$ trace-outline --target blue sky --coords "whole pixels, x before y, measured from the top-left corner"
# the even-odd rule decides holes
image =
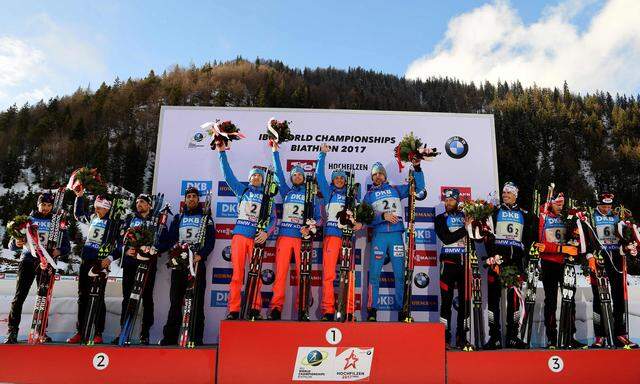
[[[201,64],[207,61],[232,59],[239,55],[252,60],[256,57],[278,59],[293,67],[332,67],[343,68],[356,66],[413,78],[436,76],[453,76],[467,81],[523,79],[525,83],[560,86],[565,78],[575,90],[589,91],[595,88],[631,93],[640,91],[640,78],[630,73],[621,80],[617,70],[598,81],[593,81],[596,62],[590,71],[561,69],[569,63],[575,65],[592,50],[602,50],[596,37],[598,20],[621,17],[605,10],[617,7],[640,17],[640,9],[617,3],[640,2],[633,0],[497,1],[340,1],[287,1],[195,2],[124,1],[96,2],[69,1],[21,3],[13,1],[0,6],[0,65],[0,82],[0,107],[71,92],[79,86],[91,85],[94,90],[102,80],[111,83],[116,76],[121,78],[145,76],[151,68],[159,72],[175,64]],[[635,27],[630,24],[619,43],[622,47],[601,60],[621,59],[623,64],[640,58],[640,41],[634,37]],[[548,45],[558,41],[559,48]]]

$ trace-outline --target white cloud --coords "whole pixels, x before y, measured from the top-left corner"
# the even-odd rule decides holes
[[[545,9],[541,17],[533,23],[526,25],[508,1],[497,0],[451,19],[444,37],[431,54],[413,61],[406,71],[406,78],[423,79],[435,76],[448,76],[467,81],[510,81],[519,80],[525,85],[537,84],[542,86],[561,87],[565,79],[571,88],[581,92],[592,92],[596,90],[634,94],[640,90],[640,72],[637,67],[640,62],[640,0],[608,0],[592,17],[582,31],[574,20],[592,0],[570,0]]]
[[[43,54],[42,52],[27,45],[24,41],[9,37],[0,37],[0,85],[1,89],[8,87],[14,86],[31,77],[34,73],[38,72],[38,68],[41,64],[43,59]]]
[[[91,42],[90,37],[74,31],[70,28],[56,24],[46,13],[33,16],[25,25],[30,35],[20,36],[0,36],[0,111],[15,103],[19,106],[27,102],[32,104],[42,99],[46,100],[56,95],[63,95],[73,92],[80,86],[86,86],[89,82],[98,83],[106,78],[107,70],[99,46]]]

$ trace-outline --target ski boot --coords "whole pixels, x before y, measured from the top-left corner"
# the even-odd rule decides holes
[[[267,320],[272,320],[276,321],[281,319],[281,311],[277,308],[273,308],[268,316]]]
[[[605,341],[604,337],[596,336],[593,344],[591,344],[590,348],[593,349],[599,349],[604,348]]]
[[[226,315],[226,320],[238,320],[239,318],[239,312],[233,311],[234,312],[229,312],[227,316]]]
[[[321,321],[334,321],[334,314],[332,313],[326,313],[322,316]]]
[[[502,349],[501,338],[502,337],[496,336],[491,336],[489,340],[482,347],[483,350],[495,350]]]
[[[400,311],[398,315],[398,321],[400,322],[411,323],[413,322],[413,318],[411,317],[409,313],[404,312]]]
[[[527,344],[517,337],[512,337],[507,340],[507,348],[518,349],[529,349],[529,345]]]
[[[367,311],[367,321],[370,322],[376,322],[377,320],[377,309],[375,308],[369,308]]]
[[[42,342],[45,343],[51,343],[53,341],[51,337],[46,334],[45,334],[44,338]]]
[[[119,343],[120,336],[118,336],[114,338],[110,343],[112,345],[118,345]]]
[[[16,344],[18,343],[17,336],[17,331],[10,331],[7,335],[5,340],[4,343],[5,344]]]
[[[251,309],[249,313],[249,319],[250,321],[254,321],[263,320],[262,316],[261,315],[260,310],[256,309]]]
[[[81,342],[82,338],[81,332],[80,334],[79,332],[74,335],[66,340],[67,343],[72,344],[78,344]]]
[[[177,341],[170,340],[163,338],[159,343],[160,346],[166,346],[177,345]]]
[[[101,344],[103,343],[103,339],[101,334],[97,333],[94,336],[93,342],[94,346],[96,344]]]
[[[307,322],[310,321],[309,315],[305,313],[306,314],[303,314],[301,318],[300,317],[299,321]]]
[[[625,349],[636,349],[638,348],[638,344],[633,342],[629,339],[627,335],[620,335],[622,336],[618,336],[614,339],[614,343],[616,347],[619,347]]]
[[[569,346],[572,349],[587,349],[588,347],[587,345],[580,342],[574,338],[571,339]]]
[[[141,345],[149,345],[149,334],[147,333],[141,333],[139,341],[140,346]]]

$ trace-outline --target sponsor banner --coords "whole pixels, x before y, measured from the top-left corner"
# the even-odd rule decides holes
[[[412,295],[411,301],[412,303],[412,310],[420,312],[437,312],[439,307],[438,302],[438,295]]]
[[[286,165],[286,172],[290,172],[293,167],[298,166],[302,167],[305,171],[305,173],[310,174],[310,175],[314,173],[316,169],[316,166],[317,160],[308,160],[288,159]]]
[[[435,230],[431,228],[415,228],[415,238],[416,244],[421,244],[436,245],[436,239]]]
[[[216,233],[216,239],[231,239],[233,236],[232,232],[235,226],[234,224],[217,223],[215,227]]]
[[[235,197],[234,193],[225,181],[218,181],[218,185],[217,194],[220,198],[220,196],[224,196]],[[245,185],[246,188],[248,186],[248,182],[243,182],[241,183]]]
[[[233,270],[232,268],[213,268],[212,271],[212,283],[215,284],[229,284],[231,281]]]
[[[316,270],[312,269],[311,272],[311,286],[321,287],[322,283],[322,270]],[[289,272],[289,285],[292,286],[297,286],[298,282],[296,278],[296,272],[292,268]]]
[[[454,189],[452,188],[458,189],[459,193],[460,191],[460,196],[459,201],[464,201],[472,199],[472,192],[471,187],[451,186],[441,186],[440,189],[440,200],[444,202],[444,190],[449,189]]]
[[[237,218],[237,202],[216,202],[216,217],[225,218]]]
[[[299,347],[296,357],[293,373],[292,380],[297,381],[369,381],[374,352],[374,347]]]
[[[207,193],[212,189],[212,181],[208,180],[181,180],[181,196],[184,196],[187,189],[193,187],[197,188],[199,192],[200,196],[204,196]]]
[[[420,250],[416,249],[414,255],[414,266],[437,266],[437,252],[434,250]]]
[[[261,294],[262,302],[262,306],[263,310],[264,308],[268,309],[270,307],[270,303],[273,295],[273,292],[264,292],[264,291],[259,294]]]
[[[216,290],[212,290],[211,293],[210,303],[210,307],[224,307],[226,308],[228,304],[228,299],[229,293],[228,291]]]
[[[440,186],[461,185],[473,190],[474,195],[485,196],[498,189],[493,122],[492,116],[378,111],[355,111],[196,107],[162,107],[152,193],[162,192],[177,213],[187,185],[196,187],[201,192],[211,190],[215,204],[211,207],[216,223],[216,242],[212,257],[207,260],[208,274],[215,268],[217,284],[213,282],[213,275],[207,279],[207,292],[227,289],[230,272],[222,273],[222,269],[231,267],[230,241],[236,219],[234,210],[237,199],[224,181],[218,156],[208,148],[208,139],[200,126],[204,122],[220,119],[233,121],[246,135],[245,139],[235,142],[227,153],[230,167],[239,181],[245,182],[251,166],[271,164],[272,152],[265,142],[266,137],[264,127],[269,118],[293,121],[291,128],[293,139],[280,147],[282,165],[287,175],[296,164],[309,173],[315,172],[321,143],[327,143],[332,150],[326,157],[324,173],[329,180],[332,171],[339,169],[353,172],[363,193],[371,182],[370,167],[374,161],[383,161],[390,184],[399,185],[406,183],[408,167],[400,171],[391,153],[405,133],[420,132],[423,140],[438,148],[442,155],[425,164],[427,198],[416,202],[417,246],[419,251],[427,250],[425,254],[418,253],[416,274],[435,264],[434,252],[436,240],[433,230],[433,208],[440,205]],[[366,301],[366,280],[371,248],[364,231],[354,238],[355,269],[359,274],[356,291]],[[155,318],[166,318],[169,305],[170,271],[159,267],[156,287],[158,302],[155,308]],[[313,264],[317,271],[312,271],[313,301],[319,305],[321,297],[322,238],[320,234],[314,244]],[[220,308],[207,306],[205,316],[212,325],[207,330],[204,342],[211,343],[217,341],[219,324],[225,315]],[[283,319],[295,318],[291,301],[293,297],[288,295],[282,314]],[[436,269],[429,269],[430,283],[420,293],[430,291],[438,286]],[[268,249],[264,268],[274,271],[274,256]],[[153,327],[151,338],[156,341],[161,338],[162,327]],[[417,321],[427,321],[436,317],[417,311]],[[273,232],[267,247],[273,248],[277,232]],[[389,313],[383,311],[378,318],[385,322]],[[274,203],[280,205],[283,197],[276,195]],[[273,285],[264,285],[264,292],[272,291]],[[221,296],[213,304],[224,305]],[[311,315],[314,320],[320,315],[317,310]],[[268,273],[261,277],[269,281],[272,276]],[[478,169],[477,164],[487,165]],[[424,278],[417,283],[424,284]]]
[[[415,207],[415,222],[418,223],[418,222],[433,223],[435,218],[435,207]],[[408,214],[408,207],[405,207],[405,217],[409,217]]]
[[[392,294],[384,294],[380,293],[378,296],[378,300],[377,307],[378,311],[390,311],[395,310],[395,296]]]
[[[380,275],[379,283],[379,287],[382,288],[393,288],[395,287],[394,283],[395,281],[393,272],[386,271],[382,271]]]

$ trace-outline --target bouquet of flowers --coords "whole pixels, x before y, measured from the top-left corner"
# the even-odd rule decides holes
[[[492,232],[487,223],[495,208],[495,204],[483,199],[477,199],[475,200],[471,199],[460,203],[460,208],[464,213],[466,218],[471,219],[471,228],[466,228],[471,238],[477,240],[487,236]]]
[[[183,243],[175,245],[169,252],[169,258],[166,265],[169,269],[185,270],[189,268],[189,248],[187,243]]]
[[[210,145],[212,150],[215,150],[217,143],[222,143],[225,147],[225,149],[229,149],[231,141],[239,140],[246,137],[245,135],[241,133],[238,127],[229,120],[223,121],[218,119],[214,122],[206,122],[200,126],[203,130],[204,128],[212,139]]]
[[[27,226],[30,222],[29,216],[23,215],[18,215],[13,218],[8,224],[6,228],[7,234],[11,237],[15,239],[26,239]]]
[[[501,269],[499,276],[501,283],[504,288],[517,287],[519,288],[522,282],[522,277],[517,267],[513,265],[508,265]]]
[[[269,144],[273,145],[272,143],[280,144],[293,139],[293,135],[292,135],[289,127],[290,121],[285,120],[279,121],[272,117],[267,124],[267,131],[270,142]]]
[[[130,228],[125,232],[124,239],[125,244],[136,249],[136,258],[139,260],[147,260],[157,255],[157,249],[153,246],[154,238],[154,234],[153,230],[145,226],[136,226]]]
[[[415,160],[420,160],[439,155],[436,148],[428,148],[426,144],[423,144],[421,140],[413,135],[413,131],[409,134],[404,136],[398,145],[394,149],[394,154],[399,167],[399,171],[402,171],[403,167],[402,162],[411,162]]]
[[[355,213],[356,221],[362,223],[367,224],[367,225],[372,223],[375,217],[375,213],[372,206],[365,202],[358,204],[355,209]]]
[[[95,195],[104,195],[107,191],[107,187],[101,176],[96,168],[81,167],[75,170],[71,175],[68,183],[67,188],[71,190],[77,191],[83,188]]]

